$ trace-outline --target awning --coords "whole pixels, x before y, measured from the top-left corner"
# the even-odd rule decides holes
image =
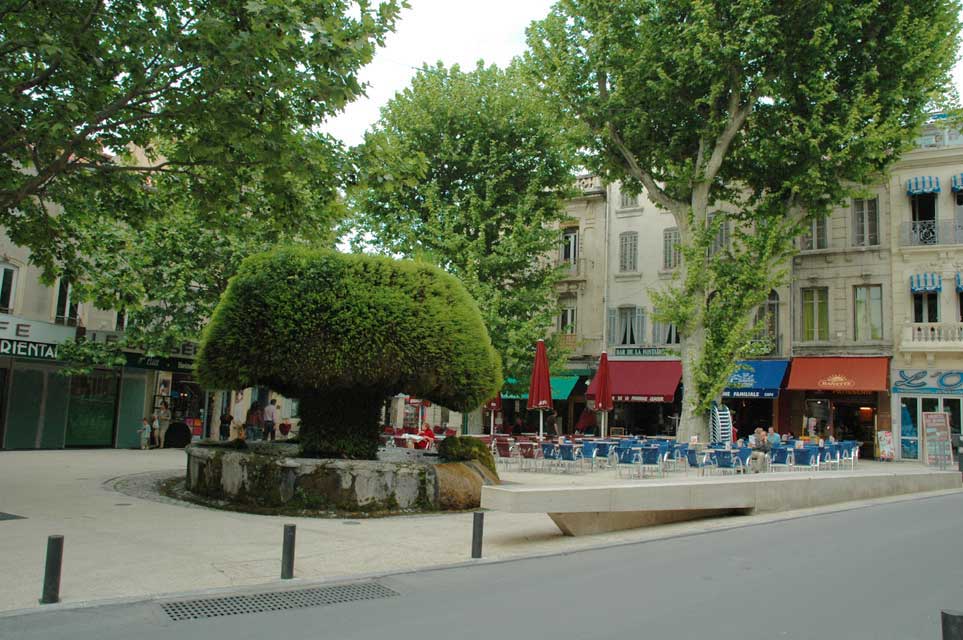
[[[963,292],[963,274],[962,274],[958,272],[956,276],[956,288],[958,292]]]
[[[728,385],[724,390],[723,396],[731,398],[773,398],[777,397],[781,388],[789,362],[788,360],[753,360],[740,362],[743,367],[731,376]]]
[[[553,400],[557,401],[562,400],[567,400],[579,379],[578,376],[552,376],[550,379],[551,391]],[[528,400],[528,392],[517,395],[502,393],[502,399],[519,399]]]
[[[934,273],[923,273],[910,276],[910,284],[912,293],[933,292],[942,292],[942,275]]]
[[[963,173],[952,176],[952,183],[951,188],[953,192],[959,192],[963,191]]]
[[[887,387],[888,357],[799,357],[793,359],[787,389],[794,390],[810,390],[854,392],[886,391]]]
[[[941,193],[939,177],[929,176],[918,176],[907,180],[907,195],[915,195],[931,193]]]
[[[672,402],[681,379],[682,371],[681,362],[673,360],[643,361],[625,361],[609,360],[609,366],[611,390],[614,402]],[[594,397],[596,380],[594,378],[586,392],[586,397]]]

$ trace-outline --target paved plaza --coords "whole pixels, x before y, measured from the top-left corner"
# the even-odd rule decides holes
[[[395,572],[469,561],[472,513],[437,514],[354,520],[260,516],[209,509],[161,498],[150,489],[160,479],[183,471],[186,454],[178,450],[5,451],[0,457],[0,513],[21,517],[0,522],[0,611],[38,607],[47,535],[65,535],[65,555],[61,596],[66,603],[268,583],[278,579],[283,523],[297,523],[297,579],[322,580]],[[818,510],[799,511],[714,519],[576,538],[564,537],[546,514],[487,513],[485,522],[484,561],[563,553],[581,549],[664,538],[792,518]],[[577,486],[660,482],[620,478],[611,470],[572,475],[502,472],[504,481],[541,486]],[[889,464],[861,462],[856,472],[920,473],[924,468],[910,463]],[[703,477],[674,471],[673,480],[687,482],[743,482],[742,478]],[[864,503],[850,503],[817,511],[845,510]],[[903,495],[889,501],[914,499]]]

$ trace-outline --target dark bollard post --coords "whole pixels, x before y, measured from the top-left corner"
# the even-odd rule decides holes
[[[484,512],[475,512],[473,515],[473,524],[472,541],[471,556],[474,560],[482,557],[482,547],[484,516]]]
[[[942,640],[963,640],[963,612],[955,611],[941,610],[942,636]]]
[[[296,526],[291,524],[284,525],[283,543],[282,562],[281,579],[292,579],[294,575],[295,536],[296,532]]]
[[[60,601],[59,595],[63,554],[63,547],[64,539],[62,535],[51,535],[48,538],[44,579],[43,583],[42,596],[40,600],[40,604],[49,604],[56,603]]]

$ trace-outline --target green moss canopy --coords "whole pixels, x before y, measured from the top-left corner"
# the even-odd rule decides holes
[[[292,397],[341,389],[383,390],[385,394],[408,393],[458,411],[472,410],[497,392],[502,383],[500,363],[474,301],[456,278],[425,263],[315,249],[285,248],[247,258],[233,277],[202,338],[196,369],[201,382],[210,388],[244,388],[262,384]]]

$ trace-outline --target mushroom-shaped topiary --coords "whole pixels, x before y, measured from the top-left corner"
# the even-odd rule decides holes
[[[196,366],[200,381],[209,388],[233,389],[264,385],[300,401],[300,437],[304,456],[375,459],[379,438],[378,421],[385,399],[402,391],[459,411],[473,410],[496,393],[502,383],[500,363],[475,303],[458,279],[430,265],[375,256],[343,254],[329,250],[286,248],[246,258],[230,283],[204,333]]]

